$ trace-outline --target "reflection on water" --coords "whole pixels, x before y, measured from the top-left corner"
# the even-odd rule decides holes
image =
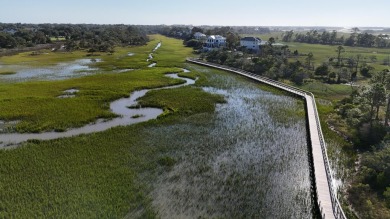
[[[89,67],[89,65],[95,62],[100,62],[100,59],[80,59],[72,62],[68,62],[60,63],[54,66],[41,67],[35,68],[37,67],[28,67],[12,65],[10,66],[5,66],[10,69],[15,69],[15,74],[7,75],[0,75],[0,80],[15,82],[27,81],[32,80],[61,80],[75,77],[79,77],[87,75],[92,73],[98,69]]]
[[[5,146],[14,145],[32,139],[46,140],[73,136],[81,134],[85,134],[107,130],[107,129],[118,126],[123,126],[137,123],[147,121],[151,119],[156,119],[159,115],[163,113],[163,110],[158,108],[128,108],[137,105],[137,99],[145,95],[148,91],[153,90],[168,89],[175,88],[187,85],[194,84],[195,80],[180,77],[176,74],[169,74],[165,76],[173,78],[179,78],[186,81],[183,84],[154,89],[146,89],[134,92],[127,98],[122,98],[111,103],[110,104],[110,108],[112,112],[120,116],[120,117],[107,121],[99,120],[92,124],[89,124],[80,128],[71,129],[67,131],[63,132],[28,133],[22,134],[18,133],[0,134],[0,148]]]
[[[299,109],[304,107],[293,98],[274,95],[256,88],[256,84],[241,81],[232,76],[216,75],[207,76],[213,87],[203,88],[208,92],[224,95],[228,103],[217,105],[216,113],[209,115],[197,115],[187,118],[183,122],[167,126],[151,127],[147,131],[150,137],[146,146],[152,147],[157,144],[163,147],[174,148],[164,156],[170,157],[177,162],[174,166],[158,175],[150,196],[153,200],[153,206],[159,218],[313,218],[311,211],[314,205],[311,196],[311,188],[305,120],[303,116],[291,121],[279,122],[270,111],[287,109]]]

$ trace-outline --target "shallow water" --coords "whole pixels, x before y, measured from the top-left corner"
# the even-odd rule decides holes
[[[116,126],[123,126],[137,123],[147,121],[151,119],[156,119],[159,115],[163,113],[163,110],[158,108],[130,108],[128,107],[137,105],[137,99],[145,95],[150,90],[170,89],[193,84],[196,82],[191,79],[179,77],[177,74],[167,74],[166,76],[173,78],[179,78],[186,81],[183,84],[154,89],[146,89],[134,92],[127,98],[122,98],[111,103],[110,104],[110,108],[112,112],[120,116],[120,117],[107,121],[98,120],[94,123],[78,128],[68,130],[64,132],[27,133],[18,133],[0,134],[0,148],[15,145],[30,139],[46,140],[91,133],[103,131]]]
[[[73,98],[77,96],[75,94],[79,92],[79,90],[77,89],[69,89],[62,92],[64,93],[64,94],[57,97],[58,98]]]
[[[92,73],[98,69],[89,67],[89,65],[95,62],[100,62],[100,59],[80,59],[72,62],[66,62],[60,63],[54,66],[42,67],[37,68],[35,67],[27,67],[22,65],[18,66],[16,65],[6,66],[7,68],[12,69],[17,73],[8,75],[0,75],[0,80],[11,82],[17,82],[35,80],[61,80],[71,78],[84,76]]]
[[[157,144],[177,148],[165,155],[177,161],[174,167],[160,174],[153,190],[150,195],[155,210],[160,218],[312,218],[313,203],[311,199],[311,187],[305,120],[303,116],[298,120],[288,120],[283,124],[271,116],[270,112],[277,107],[297,109],[303,107],[293,98],[274,95],[259,89],[252,84],[240,82],[229,76],[221,76],[215,75],[210,77],[212,81],[217,81],[220,86],[204,88],[208,92],[224,95],[228,103],[218,105],[214,115],[196,115],[186,119],[186,122],[163,127],[155,127],[148,130],[150,134],[149,146]]]
[[[162,46],[162,44],[160,41],[154,49],[153,48],[153,52],[154,52]]]
[[[154,52],[159,49],[162,45],[162,44],[160,41],[152,51],[153,52]],[[152,60],[153,58],[153,53],[150,53],[147,60],[146,61],[148,62]],[[155,67],[153,66],[148,66],[151,67]]]
[[[154,67],[158,64],[155,62],[154,62],[149,65],[147,66],[150,67]]]
[[[132,71],[135,69],[116,69],[118,70],[113,70],[113,72],[120,73],[129,72],[127,71]]]

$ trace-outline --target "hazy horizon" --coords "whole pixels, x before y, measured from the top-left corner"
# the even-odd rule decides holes
[[[364,1],[354,0],[336,1],[338,0],[316,1],[304,0],[292,2],[285,0],[276,1],[252,0],[241,2],[230,0],[216,0],[212,1],[200,0],[191,2],[176,0],[169,0],[161,1],[157,0],[141,1],[111,0],[112,1],[87,0],[81,1],[71,0],[58,2],[46,0],[14,0],[8,1],[2,0],[2,11],[0,18],[0,23],[49,23],[84,24],[104,24],[167,25],[191,25],[198,26],[202,25],[215,26],[263,26],[284,27],[288,26],[303,27],[390,27],[390,15],[387,11],[390,7],[390,1],[382,0],[376,0],[365,3]]]

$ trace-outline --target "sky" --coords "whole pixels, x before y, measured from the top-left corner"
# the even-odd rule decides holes
[[[344,27],[390,27],[390,0],[373,0],[369,1],[355,0],[225,0],[98,0],[0,0],[0,23],[82,23],[105,24],[138,24],[143,25],[164,24],[168,25],[177,24],[237,26],[321,26]]]

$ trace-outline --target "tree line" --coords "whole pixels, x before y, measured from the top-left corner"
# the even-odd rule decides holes
[[[148,41],[147,34],[144,30],[137,26],[129,25],[107,25],[85,24],[6,24],[0,23],[0,48],[10,49],[15,48],[32,47],[41,44],[49,44],[59,39],[63,39],[67,50],[82,49],[88,49],[92,51],[112,51],[114,46],[121,45],[140,45],[144,44]]]
[[[375,35],[365,32],[360,34],[358,28],[353,28],[353,32],[348,36],[341,35],[339,38],[337,31],[332,31],[330,32],[325,30],[321,32],[317,30],[311,30],[305,33],[296,33],[292,30],[284,33],[282,37],[282,41],[287,42],[295,42],[315,44],[334,45],[354,46],[365,47],[390,48],[390,39],[388,34],[381,34]]]

